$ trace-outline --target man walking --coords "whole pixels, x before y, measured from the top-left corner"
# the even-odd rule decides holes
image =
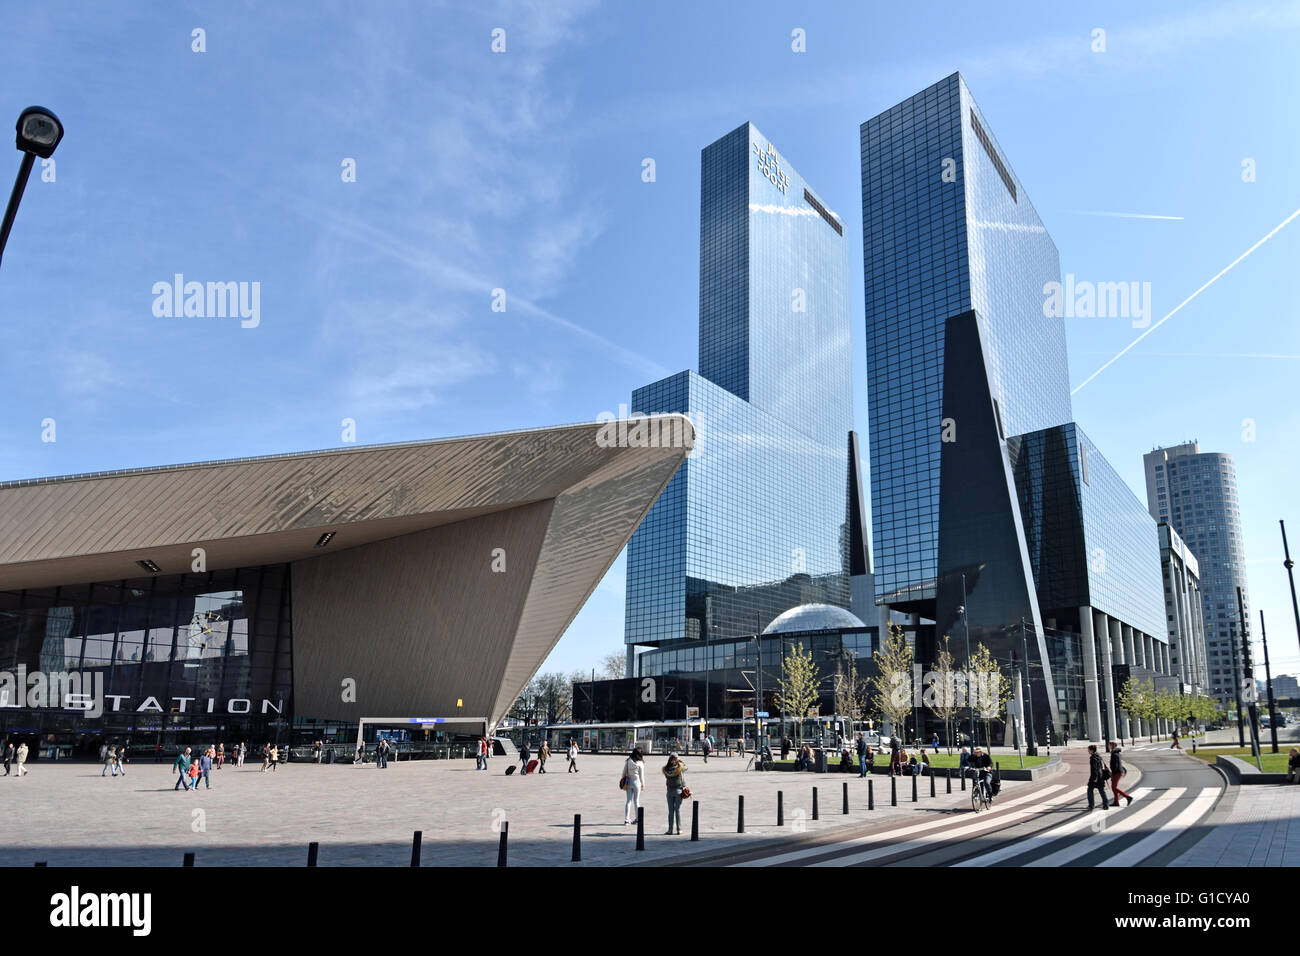
[[[712,736],[705,736],[702,741],[703,762],[707,764],[709,756],[711,755],[713,748]]]
[[[939,752],[940,743],[938,735],[936,731],[933,736],[931,743],[933,748],[933,752],[937,755]]]
[[[1116,741],[1107,743],[1110,750],[1110,781],[1113,793],[1113,801],[1115,806],[1119,806],[1119,800],[1122,795],[1127,801],[1126,807],[1133,802],[1132,796],[1119,788],[1120,778],[1126,773],[1121,757],[1121,747]]]
[[[173,771],[179,774],[177,783],[174,787],[174,790],[178,789],[189,790],[188,774],[190,759],[190,748],[186,747],[183,752],[179,754],[173,764]]]
[[[17,775],[20,777],[28,773],[25,766],[28,755],[28,746],[24,740],[19,746],[16,753],[17,763]]]
[[[529,762],[531,758],[531,753],[527,741],[524,741],[521,746],[520,755],[521,765],[521,776],[526,774]]]
[[[204,781],[206,788],[210,789],[210,779],[209,775],[212,768],[213,762],[211,754],[210,748],[199,757],[199,776],[195,780],[195,789],[200,778]]]
[[[860,778],[866,777],[868,770],[868,765],[867,760],[869,748],[862,733],[858,731],[855,743],[857,757],[859,765],[859,774]]]
[[[1110,809],[1105,790],[1105,781],[1107,772],[1102,759],[1098,753],[1096,745],[1090,744],[1087,749],[1089,754],[1089,774],[1087,794],[1089,811],[1095,809],[1094,789],[1100,794],[1102,810]]]
[[[11,740],[7,742],[4,752],[4,760],[5,776],[10,775],[11,766],[14,756],[14,745]]]
[[[113,777],[117,776],[116,763],[116,748],[105,745],[101,750],[101,758],[103,761],[103,768],[101,773],[101,777],[108,775],[111,768]]]

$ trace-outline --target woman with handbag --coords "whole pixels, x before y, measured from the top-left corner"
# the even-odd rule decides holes
[[[634,748],[625,762],[620,785],[626,794],[625,825],[631,825],[637,821],[637,815],[640,804],[640,795],[645,783],[644,774],[643,756],[639,748]]]
[[[668,811],[668,829],[666,835],[681,834],[681,804],[684,796],[689,796],[684,780],[685,767],[675,752],[670,754],[668,761],[662,770],[666,779]]]

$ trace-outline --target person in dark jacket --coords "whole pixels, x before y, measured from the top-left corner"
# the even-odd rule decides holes
[[[1289,755],[1287,781],[1289,783],[1295,783],[1300,782],[1300,751],[1296,748],[1291,748]],[[6,772],[8,769],[8,756],[6,756]]]
[[[4,752],[4,761],[5,775],[10,775],[12,762],[14,757],[14,744],[10,740],[6,745]]]
[[[1105,790],[1105,779],[1103,771],[1104,767],[1102,757],[1098,754],[1096,745],[1091,744],[1087,747],[1089,755],[1089,773],[1087,795],[1089,811],[1095,809],[1094,794],[1094,789],[1100,794],[1102,809],[1110,809]]]
[[[856,740],[856,749],[859,766],[859,774],[860,778],[866,776],[868,772],[868,758],[869,748],[862,733],[858,732]]]
[[[173,771],[179,774],[179,778],[173,789],[189,790],[188,773],[190,761],[190,748],[186,747],[183,752],[178,755],[173,765]]]
[[[212,758],[206,750],[199,758],[199,776],[195,778],[195,785],[196,789],[199,778],[204,781],[206,788],[210,789],[210,773],[213,763]]]
[[[1121,757],[1121,747],[1116,741],[1107,743],[1110,750],[1110,766],[1111,776],[1110,781],[1113,794],[1113,800],[1115,807],[1119,805],[1120,796],[1128,800],[1126,806],[1133,802],[1133,797],[1119,787],[1120,779],[1126,772]]]
[[[520,752],[521,770],[521,775],[527,773],[528,764],[531,758],[531,751],[527,742],[523,742]]]

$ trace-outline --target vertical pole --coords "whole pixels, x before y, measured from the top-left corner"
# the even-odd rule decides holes
[[[742,794],[738,796],[738,800],[737,833],[745,833],[744,814],[744,795]]]
[[[912,773],[911,778],[912,787],[911,802],[916,803],[918,800],[918,790],[917,775]]]
[[[1297,603],[1297,595],[1293,573],[1294,563],[1290,557],[1285,530],[1285,521],[1279,520],[1284,548],[1284,560],[1283,565],[1288,574],[1293,607],[1293,612],[1297,633],[1297,638],[1300,639],[1300,607]]]
[[[1037,747],[1034,721],[1032,692],[1026,634],[1026,623],[1023,616],[1021,620],[1022,654],[1025,668],[1024,672],[1026,695],[1027,746],[1025,751],[1026,755],[1033,756],[1037,755]]]
[[[644,851],[645,847],[644,840],[644,807],[637,807],[636,851]]]
[[[507,867],[507,854],[508,832],[509,821],[505,819],[502,823],[499,840],[497,863],[498,867]]]
[[[952,794],[951,777],[951,768],[946,768],[946,794]]]
[[[815,821],[819,819],[819,812],[818,789],[815,785],[812,789],[812,819]]]
[[[932,767],[931,773],[928,774],[930,782],[930,795],[932,798],[936,796],[936,787],[934,774]]]
[[[316,867],[317,865],[319,842],[309,842],[307,865],[309,867]]]
[[[1251,661],[1247,630],[1247,622],[1244,616],[1244,604],[1241,588],[1237,586],[1236,590],[1239,609],[1239,618],[1242,624],[1241,630],[1243,685],[1248,678],[1252,683],[1252,692],[1254,688],[1254,675]],[[1255,700],[1256,694],[1252,693],[1248,701],[1247,709],[1250,722],[1252,753],[1256,760],[1258,768],[1262,774],[1258,729],[1258,710]]]
[[[874,802],[874,794],[873,779],[868,776],[868,810],[874,810],[875,807]]]
[[[410,867],[420,867],[420,858],[422,838],[422,831],[414,830]]]
[[[581,814],[574,814],[571,862],[577,862],[581,861]]]
[[[891,786],[891,806],[897,806],[896,780],[898,779],[892,773],[890,778]]]
[[[783,826],[783,791],[778,790],[777,795],[777,817],[776,824],[778,827]]]
[[[1271,674],[1271,667],[1266,634],[1264,612],[1260,609],[1261,631],[1265,660],[1267,697],[1268,709],[1270,720],[1271,739],[1272,753],[1278,753],[1277,718]]]
[[[846,781],[842,785],[842,814],[845,815],[849,814],[849,804],[848,785]]]
[[[699,800],[692,800],[692,807],[691,842],[699,842]]]
[[[186,852],[183,857],[183,867],[193,867],[195,864],[195,853],[191,852]]]

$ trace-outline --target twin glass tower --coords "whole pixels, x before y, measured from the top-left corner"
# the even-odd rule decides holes
[[[1114,733],[1116,665],[1133,666],[1137,678],[1169,674],[1159,543],[1154,520],[1072,419],[1064,320],[1043,307],[1046,288],[1061,279],[1058,251],[960,75],[955,73],[860,126],[875,602],[911,624],[918,663],[931,663],[936,642],[947,635],[960,662],[966,636],[1027,677],[1037,737]],[[779,613],[806,602],[851,607],[850,579],[863,572],[855,489],[847,245],[841,220],[753,125],[746,123],[709,146],[702,153],[699,373],[683,372],[634,392],[634,411],[688,413],[696,423],[697,447],[629,543],[626,644],[657,646],[758,635]]]

